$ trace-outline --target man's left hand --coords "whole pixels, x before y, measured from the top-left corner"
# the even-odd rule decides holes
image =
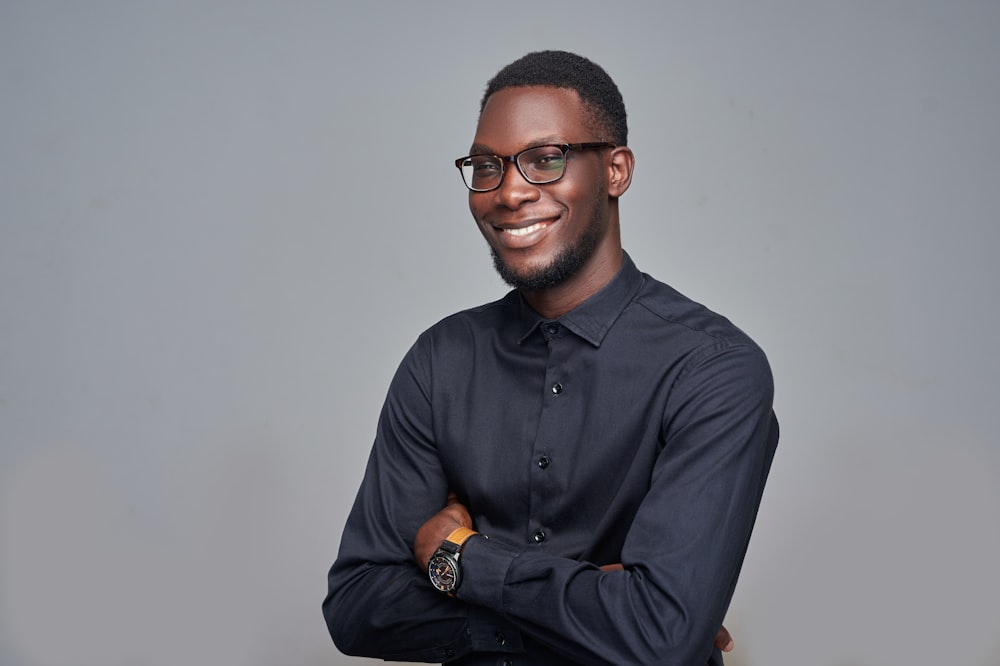
[[[460,527],[473,528],[472,519],[466,507],[460,503],[453,491],[449,494],[446,506],[422,525],[416,535],[413,547],[414,557],[418,566],[422,570],[426,570],[428,562],[433,554],[451,532]]]

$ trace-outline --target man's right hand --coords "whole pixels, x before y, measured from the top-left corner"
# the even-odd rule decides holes
[[[727,629],[723,626],[721,626],[716,635],[714,645],[723,652],[729,652],[733,650],[734,646],[734,641]]]

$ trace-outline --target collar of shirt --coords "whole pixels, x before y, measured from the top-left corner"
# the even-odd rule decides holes
[[[639,290],[643,282],[643,276],[627,253],[623,252],[623,263],[617,275],[604,287],[581,304],[555,321],[596,347],[600,346],[606,334]],[[522,335],[518,339],[518,344],[523,344],[541,325],[548,321],[535,312],[518,293]]]

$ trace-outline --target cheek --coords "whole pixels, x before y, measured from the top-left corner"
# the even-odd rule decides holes
[[[578,164],[582,167],[576,177],[569,181],[565,182],[565,187],[562,192],[563,200],[576,208],[591,208],[607,199],[608,185],[603,176],[603,171],[600,164]]]
[[[598,210],[606,196],[601,190],[597,183],[592,183],[587,186],[574,188],[572,192],[567,192],[564,200],[565,204],[572,212],[574,217],[581,218],[589,218]]]
[[[481,220],[487,208],[486,203],[481,194],[475,194],[470,192],[468,199],[469,210],[477,223]]]
[[[474,197],[470,197],[469,202],[469,209],[476,227],[484,237],[488,238],[487,229],[487,225],[484,221],[487,208],[482,201],[477,201]]]

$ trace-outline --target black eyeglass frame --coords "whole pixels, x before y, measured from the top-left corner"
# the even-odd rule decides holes
[[[525,172],[518,159],[522,154],[541,148],[558,148],[562,153],[564,160],[570,150],[597,150],[607,148],[618,148],[617,144],[606,142],[584,142],[582,143],[560,144],[544,144],[527,148],[513,155],[505,156],[486,154],[478,154],[461,157],[455,160],[455,164],[462,175],[463,182],[470,191],[479,193],[492,191],[500,187],[506,174],[506,163],[510,162],[514,164],[524,179],[529,183],[537,185],[550,184],[559,181],[566,173],[565,165],[561,174],[556,179],[539,181],[531,179]],[[475,157],[494,157],[500,161],[501,172],[499,178],[494,186],[483,189],[475,188],[466,180],[463,168],[463,162]]]

